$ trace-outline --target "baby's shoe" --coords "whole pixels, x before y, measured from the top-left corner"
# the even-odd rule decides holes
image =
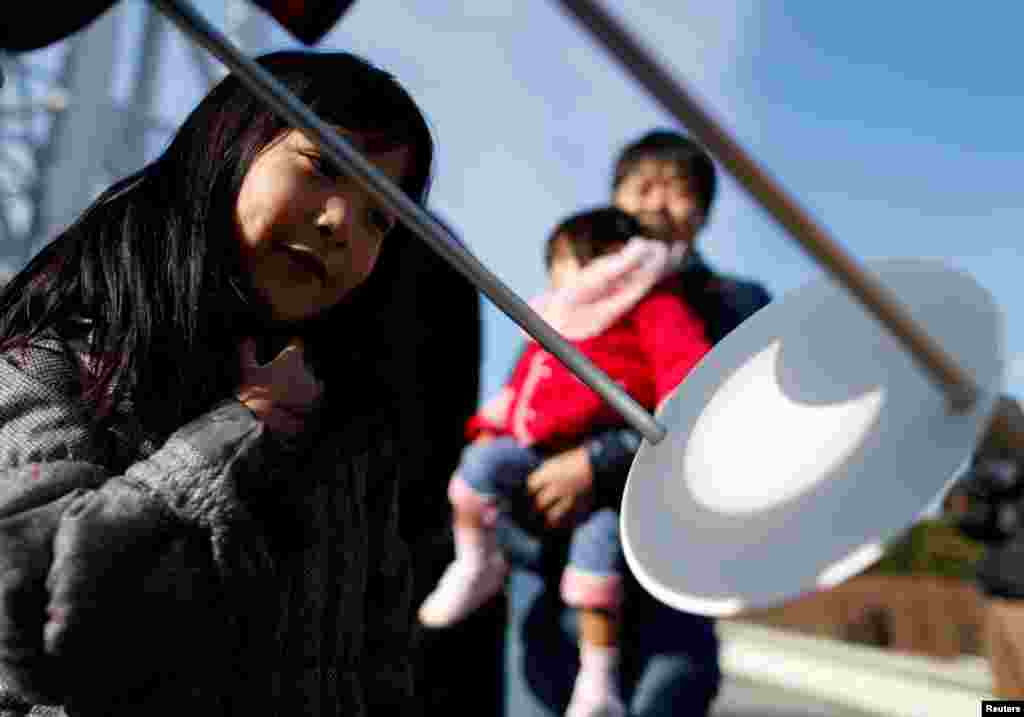
[[[499,550],[478,559],[458,558],[447,567],[437,586],[424,601],[418,612],[420,622],[427,627],[437,628],[450,626],[460,621],[501,592],[508,570],[507,562]]]

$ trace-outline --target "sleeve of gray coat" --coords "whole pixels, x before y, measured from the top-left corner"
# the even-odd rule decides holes
[[[212,687],[204,682],[240,657],[230,647],[260,602],[256,597],[243,610],[224,609],[254,585],[233,578],[239,573],[258,577],[268,558],[259,539],[238,541],[245,531],[232,528],[248,521],[238,494],[245,477],[260,464],[263,439],[262,425],[240,402],[228,401],[173,434],[162,447],[118,475],[108,474],[109,438],[91,427],[88,405],[78,397],[77,363],[56,347],[40,344],[0,355],[0,702],[63,704],[75,714],[137,714],[157,694],[164,705],[145,714],[197,713],[182,702],[170,704],[160,686],[173,684],[175,696],[201,695],[207,709],[235,688],[224,683]]]

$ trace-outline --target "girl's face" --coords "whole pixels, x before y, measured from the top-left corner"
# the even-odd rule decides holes
[[[270,307],[275,320],[291,322],[309,319],[338,303],[370,275],[385,236],[395,224],[395,218],[345,174],[336,173],[314,142],[297,130],[287,130],[260,151],[243,180],[236,205],[235,222],[244,267],[249,273],[253,286]],[[408,165],[409,151],[406,147],[376,151],[360,136],[340,130],[368,159],[395,184],[400,182]]]

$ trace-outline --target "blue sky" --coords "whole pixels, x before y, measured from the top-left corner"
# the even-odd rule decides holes
[[[930,255],[968,272],[990,291],[1008,316],[1009,391],[1024,395],[1024,331],[1021,326],[1018,249],[1024,221],[1024,138],[1019,128],[1024,106],[1018,29],[1024,25],[1024,4],[821,3],[812,1],[699,3],[667,0],[642,3],[607,3],[705,103],[715,116],[858,258]],[[530,295],[543,284],[539,247],[548,229],[566,213],[606,200],[611,158],[623,143],[650,128],[675,124],[551,2],[528,1],[519,3],[438,3],[360,3],[325,43],[353,49],[396,71],[431,116],[441,151],[434,205],[453,221],[473,250],[518,292]],[[821,273],[744,193],[727,180],[701,247],[721,269],[759,278],[779,295]],[[516,346],[517,326],[488,306],[486,386],[496,386],[506,372]]]
[[[1024,4],[1008,0],[974,4],[780,2],[648,0],[644,4],[606,1],[732,133],[857,258],[933,256],[969,273],[991,292],[1007,316],[1008,391],[1024,397],[1024,329],[1018,248],[1024,219],[1024,194],[1018,174],[1024,166],[1024,139],[1018,125],[1024,114],[1019,28],[1024,26]],[[476,255],[517,292],[528,297],[544,285],[540,248],[548,229],[570,212],[606,201],[612,156],[625,142],[654,127],[677,125],[551,2],[534,0],[516,2],[361,0],[320,46],[353,51],[392,71],[420,103],[430,119],[439,150],[432,204],[457,230]],[[700,246],[719,269],[758,278],[779,296],[822,273],[728,177]],[[486,301],[484,391],[493,391],[507,374],[519,341],[518,327]],[[203,90],[176,37],[177,50],[169,52],[160,114],[176,124]],[[197,5],[223,27],[223,2],[208,0]],[[296,44],[274,29],[264,50]]]

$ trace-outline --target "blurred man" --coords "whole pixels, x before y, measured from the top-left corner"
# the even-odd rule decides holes
[[[654,236],[690,246],[689,256],[679,275],[678,290],[703,321],[707,339],[714,344],[771,300],[768,292],[758,283],[718,274],[704,261],[696,247],[699,232],[706,224],[716,192],[716,172],[710,156],[689,138],[673,132],[653,131],[627,146],[616,160],[613,178],[613,202],[636,217]],[[508,623],[506,662],[506,714],[521,716],[554,717],[565,702],[575,669],[574,626],[568,610],[558,601],[557,566],[563,562],[549,541],[502,521],[498,529],[513,567],[508,583]],[[631,579],[627,583],[622,644],[622,687],[632,715],[704,714],[717,694],[720,677],[713,621],[673,610],[654,600]],[[626,476],[642,437],[633,429],[625,427],[600,434],[583,445],[549,458],[530,477],[531,483],[561,483],[563,491],[592,492],[597,505],[619,508]],[[546,515],[546,530],[564,530],[572,516],[559,519]],[[555,635],[537,625],[565,624],[564,634]]]

